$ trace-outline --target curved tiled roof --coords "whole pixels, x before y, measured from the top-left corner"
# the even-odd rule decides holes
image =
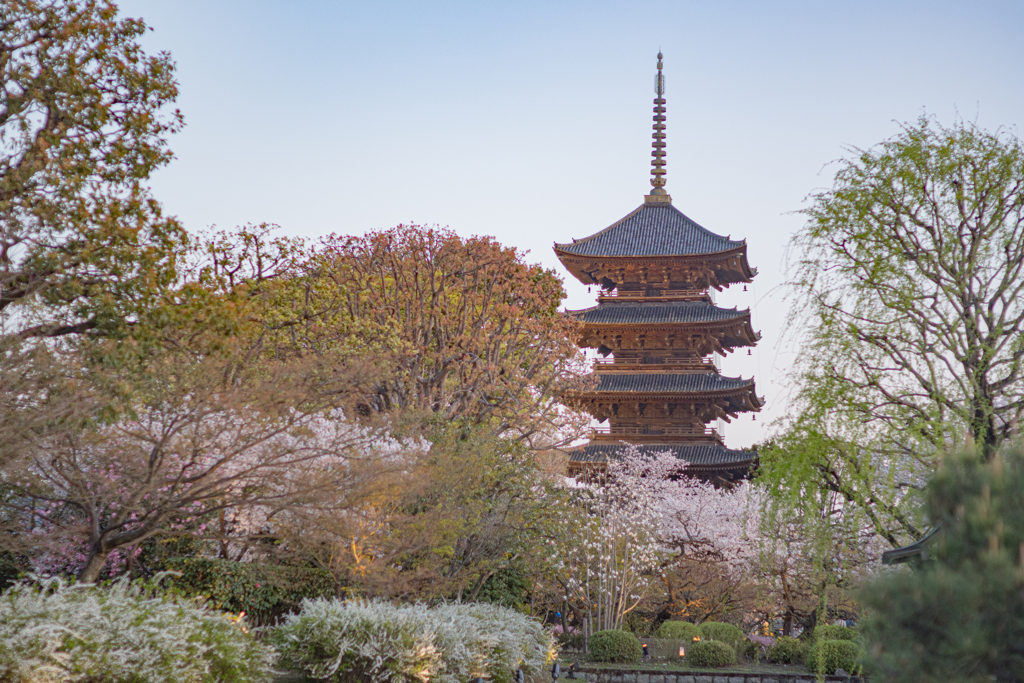
[[[566,244],[556,244],[555,248],[570,254],[589,256],[670,256],[711,254],[736,248],[744,245],[745,241],[733,241],[709,231],[699,225],[670,204],[644,204],[609,227],[591,236]]]
[[[714,372],[706,373],[672,374],[658,373],[600,373],[598,386],[586,393],[597,392],[620,393],[632,392],[641,393],[697,393],[727,391],[747,387],[753,387],[754,379],[730,378],[724,377]]]
[[[738,318],[749,314],[749,310],[724,309],[702,301],[684,301],[682,302],[651,302],[647,303],[629,302],[604,302],[595,307],[565,312],[569,315],[575,316],[584,322],[594,324],[613,324],[636,323],[640,324],[679,323],[707,323]]]
[[[653,454],[668,451],[695,467],[724,467],[745,465],[756,459],[758,455],[756,451],[733,450],[719,444],[710,443],[706,444],[663,444],[635,446],[641,453]],[[589,444],[570,452],[570,461],[577,462],[604,463],[609,459],[617,459],[620,453],[630,447],[624,444]]]

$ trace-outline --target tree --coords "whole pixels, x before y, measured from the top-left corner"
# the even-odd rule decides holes
[[[759,528],[759,493],[746,481],[727,489],[718,488],[705,481],[686,476],[681,463],[670,455],[665,454],[643,463],[644,478],[652,485],[658,485],[662,499],[659,538],[666,552],[660,568],[666,599],[664,611],[674,619],[685,618],[699,623],[712,617],[720,617],[747,606],[753,597],[749,572],[751,561],[757,553]]]
[[[867,645],[872,679],[892,682],[957,681],[1018,681],[1024,679],[1024,604],[1021,600],[1024,587],[1024,457],[1018,445],[998,450],[986,460],[977,452],[945,458],[926,488],[927,517],[939,528],[926,550],[926,559],[916,561],[916,566],[882,574],[864,588],[860,597],[868,616],[861,622]]]
[[[461,238],[449,231],[410,225],[357,237],[330,237],[313,250],[301,276],[267,294],[264,309],[267,313],[265,345],[276,353],[328,353],[375,356],[393,367],[392,375],[378,385],[373,407],[380,411],[416,411],[442,421],[487,425],[495,434],[524,441],[534,450],[572,441],[590,423],[586,417],[566,410],[558,399],[580,383],[584,370],[581,355],[574,342],[578,324],[557,310],[565,294],[555,273],[523,262],[521,253],[485,237]]]
[[[185,354],[157,355],[150,364],[145,385],[130,369],[128,379],[111,370],[97,374],[93,383],[83,382],[74,397],[88,408],[93,418],[81,422],[67,421],[34,439],[27,436],[21,459],[0,472],[0,507],[11,526],[4,543],[36,550],[56,542],[81,581],[95,582],[114,551],[134,548],[152,536],[192,533],[214,540],[225,540],[213,521],[219,512],[258,511],[263,519],[290,505],[315,503],[318,493],[346,486],[349,458],[364,455],[377,433],[368,426],[344,420],[338,410],[341,404],[336,387],[325,393],[320,374],[297,364],[263,364],[241,372],[231,360],[214,358],[198,362]],[[347,412],[362,399],[353,388]],[[126,395],[119,393],[127,383],[133,387]]]
[[[796,625],[812,632],[816,624],[828,622],[830,615],[847,617],[858,614],[858,607],[852,596],[856,588],[877,568],[882,550],[877,536],[855,508],[836,505],[837,495],[815,496],[817,505],[780,505],[778,500],[765,496],[761,498],[759,547],[751,562],[751,573],[763,598],[761,608],[766,618],[781,617],[783,634],[789,636]]]
[[[564,507],[559,516],[561,527],[549,542],[548,572],[561,589],[565,601],[586,636],[602,630],[621,628],[624,618],[643,602],[656,580],[656,571],[663,556],[657,534],[660,498],[651,486],[638,486],[641,475],[627,464],[611,462],[603,482],[575,487],[570,505]]]
[[[0,7],[0,63],[4,83],[0,99],[0,333],[21,338],[53,338],[75,334],[118,335],[153,304],[153,296],[175,281],[178,258],[187,240],[177,221],[163,216],[159,206],[150,196],[145,183],[153,171],[171,160],[165,137],[181,128],[181,113],[162,111],[177,95],[173,63],[167,54],[146,55],[137,41],[146,28],[141,20],[117,18],[117,6],[105,0],[13,0]]]
[[[721,579],[731,577],[735,586],[757,547],[748,533],[748,515],[754,515],[750,529],[757,530],[757,505],[751,505],[749,484],[744,483],[726,491],[685,475],[686,463],[670,453],[643,454],[633,448],[618,461],[610,463],[604,480],[576,487],[578,511],[562,513],[563,535],[552,547],[551,570],[579,624],[586,617],[593,630],[619,628],[627,614],[638,608],[659,581],[664,584],[668,598],[667,611],[676,616],[705,617],[724,611],[730,597],[718,594],[714,604],[708,599],[721,585]]]
[[[358,484],[333,497],[330,504],[293,508],[275,519],[275,532],[289,551],[334,573],[340,591],[361,597],[383,596],[388,598],[478,600],[491,579],[533,557],[536,545],[554,522],[561,496],[541,474],[535,457],[520,444],[495,438],[489,431],[456,424],[437,426],[429,441],[399,443],[388,456],[351,468]]]
[[[988,452],[1014,432],[1024,406],[1024,335],[1024,149],[1019,139],[1004,131],[990,132],[960,121],[948,128],[923,115],[915,124],[905,124],[901,133],[869,150],[853,149],[853,157],[840,161],[832,188],[814,193],[804,214],[809,222],[791,243],[796,256],[790,288],[796,298],[791,321],[801,346],[793,377],[795,406],[779,448],[762,455],[765,470],[789,471],[791,485],[830,489],[868,512],[878,533],[895,545],[921,534],[918,494],[932,471],[939,453],[967,441]]]

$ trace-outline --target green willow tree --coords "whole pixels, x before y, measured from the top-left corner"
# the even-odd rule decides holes
[[[795,410],[777,444],[762,455],[766,482],[794,490],[829,490],[861,508],[881,536],[894,546],[921,534],[920,493],[941,452],[970,442],[986,455],[1015,432],[1024,406],[1024,336],[1024,148],[1019,138],[1005,131],[991,132],[961,121],[948,128],[924,115],[893,138],[841,161],[832,188],[812,194],[804,214],[809,221],[792,241],[793,328],[799,330],[801,348],[794,374]]]

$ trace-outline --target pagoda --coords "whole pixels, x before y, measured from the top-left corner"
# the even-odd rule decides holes
[[[570,475],[591,468],[602,468],[631,444],[648,453],[670,451],[687,464],[685,472],[720,484],[746,477],[757,459],[757,452],[729,449],[710,422],[734,420],[740,413],[760,411],[764,401],[756,395],[754,380],[721,376],[711,357],[755,345],[761,336],[751,328],[750,311],[716,307],[709,291],[751,282],[757,271],[748,265],[746,240],[735,241],[706,230],[675,207],[666,191],[665,80],[660,52],[655,80],[652,188],[641,206],[607,228],[588,237],[553,247],[560,261],[583,284],[601,287],[596,307],[566,312],[583,322],[579,346],[598,350],[593,387],[574,395],[569,402],[591,414],[601,424],[587,444],[570,452]]]

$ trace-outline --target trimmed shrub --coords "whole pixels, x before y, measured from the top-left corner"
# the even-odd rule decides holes
[[[702,638],[715,641],[726,642],[735,649],[744,638],[742,630],[733,625],[720,622],[704,622],[699,627]]]
[[[800,640],[785,636],[776,637],[774,644],[768,648],[767,657],[769,662],[776,664],[802,664],[806,661],[807,645]]]
[[[684,640],[692,642],[694,637],[703,637],[703,635],[698,627],[694,624],[684,621],[665,621],[658,629],[655,636],[660,639],[675,639]]]
[[[808,669],[815,673],[833,674],[839,667],[852,674],[858,674],[862,668],[859,661],[863,653],[859,643],[849,640],[820,640],[808,649],[806,660]]]
[[[731,645],[723,641],[704,640],[693,644],[686,650],[686,659],[689,664],[698,667],[712,668],[731,665],[736,663],[736,651]]]
[[[588,650],[592,660],[606,662],[633,663],[641,661],[642,656],[642,648],[638,639],[631,634],[620,630],[602,630],[591,635],[588,641]]]
[[[154,583],[129,582],[125,577],[103,587],[92,585],[71,585],[59,579],[42,579],[37,586],[22,581],[0,595],[0,679],[8,683],[33,683],[71,681],[102,681],[106,683],[208,683],[215,681],[254,683],[271,680],[275,654],[273,649],[254,640],[242,619],[208,609],[192,599],[163,594]]]
[[[433,683],[455,683],[482,676],[496,683],[511,683],[514,670],[521,668],[528,674],[539,672],[554,650],[553,638],[538,622],[513,610],[490,604],[452,604],[429,608],[422,605],[396,606],[380,601],[348,601],[317,599],[303,601],[301,613],[288,615],[281,626],[271,629],[267,638],[280,649],[284,663],[301,669],[312,678],[341,683],[363,682],[418,683],[428,679]]]
[[[335,597],[335,584],[333,576],[329,572],[319,569],[237,562],[220,559],[196,558],[172,558],[165,563],[167,567],[182,575],[174,581],[173,586],[186,594],[206,596],[211,606],[231,612],[244,612],[257,625],[272,624],[288,613],[296,612],[304,599]]]
[[[855,629],[839,625],[820,625],[815,628],[813,636],[815,641],[830,640],[857,640],[858,634]]]

